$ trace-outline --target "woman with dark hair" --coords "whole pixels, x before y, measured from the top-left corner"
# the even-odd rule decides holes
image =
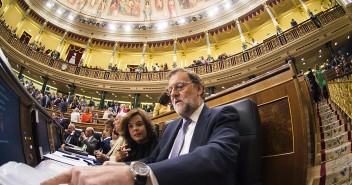
[[[125,145],[121,146],[119,152],[116,153],[116,161],[124,161],[122,162],[135,161],[144,158],[150,155],[158,143],[156,132],[154,126],[149,117],[142,109],[138,108],[139,109],[133,109],[125,115],[123,119],[121,124],[122,134],[126,141]]]
[[[169,102],[170,104],[170,98],[166,92],[163,92],[159,99],[158,103],[156,103],[153,111],[153,117],[163,114],[164,114],[170,111],[170,107]]]

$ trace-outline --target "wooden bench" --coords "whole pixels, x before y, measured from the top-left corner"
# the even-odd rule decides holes
[[[74,124],[76,128],[84,130],[85,129],[88,127],[93,127],[95,131],[97,131],[102,132],[105,128],[105,124],[101,124],[87,123],[78,122],[74,123]]]

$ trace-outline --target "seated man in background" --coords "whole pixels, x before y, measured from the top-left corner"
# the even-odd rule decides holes
[[[60,113],[59,116],[59,118],[57,118],[57,122],[65,129],[68,129],[68,124],[69,126],[70,122],[69,120],[65,118],[63,113]]]
[[[80,134],[76,131],[75,127],[76,126],[72,123],[68,125],[68,129],[66,133],[65,134],[64,139],[65,137],[65,144],[64,143],[61,147],[62,148],[64,148],[66,143],[67,144],[71,144],[77,146],[78,146],[79,142]]]
[[[107,119],[110,120],[114,121],[114,115],[113,114],[109,114]]]
[[[111,147],[110,151],[106,154],[104,154],[100,151],[95,151],[95,155],[97,160],[97,164],[106,161],[115,161],[115,155],[118,151],[118,149],[125,144],[125,140],[124,137],[121,136],[121,122],[123,118],[126,115],[123,113],[119,113],[115,118],[114,125],[114,129],[112,133],[112,139],[110,142],[110,147]]]
[[[86,184],[123,185],[141,184],[180,185],[184,184],[191,185],[212,185],[216,184],[227,185],[233,185],[238,183],[237,171],[242,169],[237,169],[240,140],[239,131],[239,115],[237,109],[231,105],[213,109],[208,107],[204,103],[204,88],[203,83],[198,75],[191,71],[179,68],[170,72],[168,78],[169,79],[168,90],[174,109],[181,118],[176,119],[166,125],[161,142],[150,156],[137,162],[132,162],[130,166],[119,163],[114,163],[110,162],[110,165],[97,167],[75,167],[70,170],[48,180],[42,183],[42,185],[51,185],[64,183],[73,184]]]
[[[112,134],[114,126],[114,120],[107,120],[105,123],[105,128],[102,135],[102,146],[101,151],[105,154],[109,152],[111,148],[110,145],[110,143],[112,139]]]
[[[85,131],[86,132],[82,132],[79,138],[79,146],[81,146],[83,151],[85,151],[90,155],[94,155],[94,149],[95,151],[99,142],[95,137],[94,139],[94,129],[91,127],[87,127]]]

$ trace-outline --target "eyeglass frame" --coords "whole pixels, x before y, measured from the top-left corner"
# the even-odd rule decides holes
[[[182,91],[186,86],[187,84],[191,84],[195,82],[188,82],[182,81],[184,82],[179,82],[174,85],[172,86],[174,87],[168,87],[166,91],[166,94],[169,96],[171,96],[172,91],[174,90],[178,92]],[[182,87],[177,87],[177,85],[180,85],[178,84],[182,84]]]

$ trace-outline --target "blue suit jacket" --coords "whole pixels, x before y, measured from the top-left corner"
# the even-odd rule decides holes
[[[159,144],[152,154],[147,158],[141,160],[142,162],[149,163],[150,168],[152,169],[160,185],[212,185],[216,184],[227,185],[233,185],[237,183],[237,160],[239,148],[239,116],[237,110],[232,106],[227,106],[220,108],[216,108],[212,109],[204,106],[196,125],[188,154],[183,155],[169,160],[168,157],[178,132],[182,124],[181,117],[167,124],[166,128],[164,129],[163,136]]]

